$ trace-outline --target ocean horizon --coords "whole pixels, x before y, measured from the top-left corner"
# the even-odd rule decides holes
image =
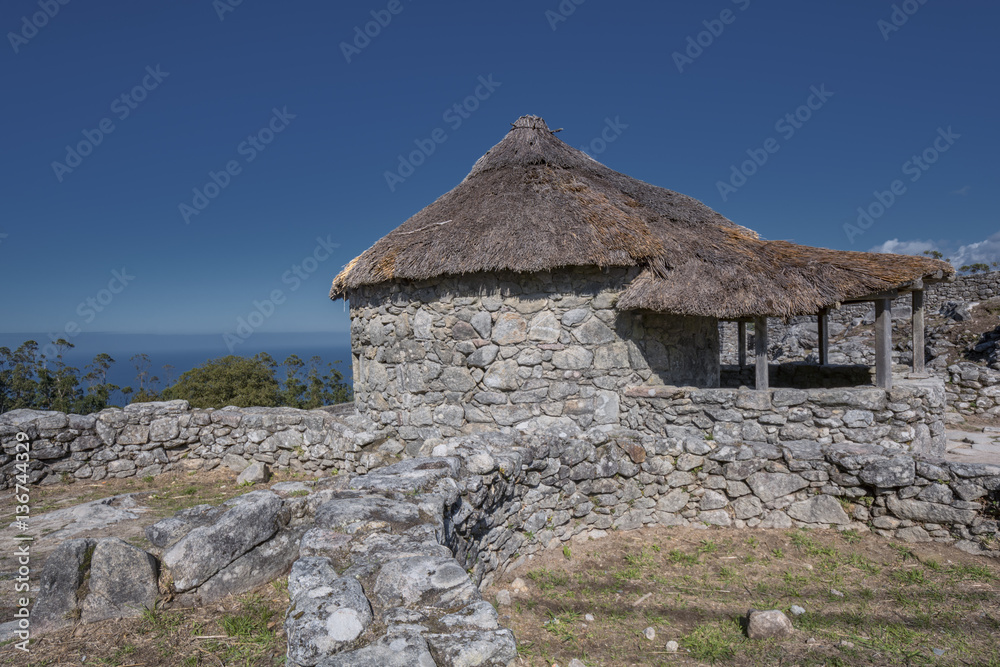
[[[149,374],[160,378],[154,389],[160,390],[177,381],[182,373],[203,364],[209,360],[230,355],[250,357],[265,351],[280,364],[291,354],[297,354],[304,362],[317,355],[326,363],[333,363],[348,382],[351,377],[350,337],[348,332],[256,333],[231,351],[218,334],[144,334],[95,332],[78,334],[71,341],[75,347],[63,354],[63,361],[69,366],[78,368],[80,378],[87,372],[85,368],[99,353],[108,353],[115,361],[108,372],[108,381],[121,387],[130,386],[137,390],[137,372],[130,360],[133,355],[146,354],[150,360]],[[26,341],[35,340],[42,351],[51,340],[47,333],[0,333],[0,345],[15,350]],[[121,394],[116,394],[113,401],[116,405],[123,402]],[[279,368],[277,375],[280,381],[284,376]]]

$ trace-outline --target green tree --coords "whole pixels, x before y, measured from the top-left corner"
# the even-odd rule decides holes
[[[144,354],[136,354],[131,357],[130,360],[137,373],[136,378],[138,386],[138,390],[134,392],[130,402],[135,403],[155,401],[161,400],[161,396],[156,390],[156,386],[159,382],[159,378],[150,374],[151,361],[148,355]]]
[[[260,406],[272,407],[280,404],[280,386],[274,376],[274,362],[267,354],[259,354],[252,358],[231,355],[211,360],[200,366],[183,373],[177,383],[163,390],[162,400],[186,399],[193,407],[206,408],[220,408],[231,405],[242,407]]]
[[[113,392],[122,390],[121,388],[107,381],[107,374],[115,360],[109,354],[101,353],[94,357],[93,362],[85,367],[88,373],[82,377],[88,384],[87,393],[80,398],[74,412],[85,414],[102,410],[111,405],[111,396]]]
[[[286,358],[282,365],[285,370],[285,378],[282,391],[282,405],[299,408],[304,407],[304,403],[303,394],[307,391],[307,387],[298,376],[306,365],[297,355],[293,354]]]
[[[977,262],[962,268],[969,270],[968,271],[973,274],[981,272],[989,272],[990,267],[987,263]]]

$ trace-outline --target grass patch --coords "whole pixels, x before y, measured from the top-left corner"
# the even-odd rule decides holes
[[[680,640],[679,644],[690,652],[691,656],[699,660],[706,660],[713,663],[733,657],[741,645],[745,640],[738,622],[734,620],[728,620],[700,625]]]
[[[868,532],[847,535],[830,530],[755,530],[751,536],[725,530],[672,527],[612,533],[598,542],[573,543],[572,560],[563,555],[561,546],[535,554],[530,572],[506,573],[496,587],[504,588],[503,579],[521,575],[528,582],[527,592],[516,594],[509,624],[521,647],[519,667],[549,667],[579,659],[589,666],[758,665],[932,665],[946,667],[965,665],[999,665],[995,637],[1000,629],[1000,565],[936,543],[913,545],[896,544]],[[738,622],[749,609],[781,609],[787,613],[792,604],[802,606],[807,612],[790,618],[798,633],[786,640],[748,640]],[[682,646],[676,655],[664,651],[663,644],[672,638]],[[658,635],[652,643],[642,636],[643,629],[652,626]],[[933,647],[946,651],[941,657],[933,653]]]

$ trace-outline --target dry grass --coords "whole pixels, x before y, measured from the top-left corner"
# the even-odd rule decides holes
[[[724,665],[1000,665],[1000,651],[995,638],[1000,626],[1000,564],[937,544],[903,545],[871,535],[825,531],[750,531],[653,528],[626,533],[613,533],[599,541],[572,543],[537,556],[518,572],[508,573],[489,595],[519,576],[527,583],[527,591],[515,596],[513,607],[501,607],[502,622],[515,630],[523,665],[546,666],[579,658],[588,666],[717,664]],[[796,635],[783,641],[749,641],[741,631],[739,620],[750,609],[781,609],[793,619]],[[670,639],[679,642],[682,650],[670,654],[664,647]],[[651,642],[641,635],[646,626],[655,628],[656,638]],[[789,611],[794,604],[807,611],[796,618]]]
[[[137,618],[80,626],[45,635],[31,641],[27,655],[9,643],[0,648],[0,665],[29,665],[33,667],[57,667],[85,665],[108,667],[177,667],[226,666],[259,667],[285,664],[286,642],[283,627],[283,616],[288,605],[287,580],[279,580],[252,593],[235,598],[227,598],[205,609],[159,609]]]

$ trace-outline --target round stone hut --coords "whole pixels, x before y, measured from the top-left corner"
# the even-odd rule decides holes
[[[620,425],[622,398],[648,387],[677,386],[718,387],[720,374],[719,320],[734,320],[742,323],[754,321],[757,349],[766,351],[766,318],[813,314],[856,300],[884,301],[952,273],[947,263],[917,257],[827,250],[764,239],[691,198],[615,172],[557,138],[540,117],[524,116],[514,123],[504,139],[485,154],[459,184],[353,259],[334,280],[330,297],[350,300],[354,392],[358,409],[410,441],[508,427]],[[757,388],[767,384],[766,355]]]

